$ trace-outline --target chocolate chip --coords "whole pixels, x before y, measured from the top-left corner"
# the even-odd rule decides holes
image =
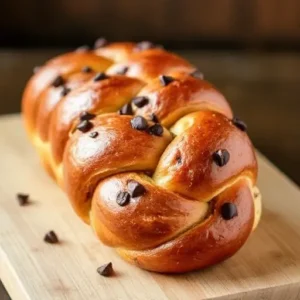
[[[203,80],[204,78],[204,74],[198,70],[196,70],[190,74],[192,77]]]
[[[79,47],[74,51],[77,52],[86,52],[90,50],[90,47],[88,45],[84,45]]]
[[[163,134],[163,127],[159,124],[157,123],[153,125],[148,128],[148,132],[152,135],[158,136],[162,136]]]
[[[149,176],[150,178],[153,174],[153,171],[147,170],[149,171],[144,171],[145,175]]]
[[[221,167],[227,164],[230,158],[230,156],[229,152],[225,149],[220,149],[213,153],[213,159],[216,164]]]
[[[137,116],[135,117],[131,120],[131,124],[132,128],[139,130],[143,130],[147,129],[148,125],[146,119],[141,116]]]
[[[81,113],[80,116],[80,120],[82,121],[86,120],[88,121],[93,119],[97,116],[94,114],[90,113],[86,111],[85,111]]]
[[[52,81],[51,85],[54,87],[58,87],[64,84],[64,80],[62,76],[60,75],[59,75]]]
[[[180,154],[177,154],[176,159],[175,157],[177,164],[181,165],[182,163],[182,158]]]
[[[71,90],[70,88],[63,86],[63,88],[61,92],[61,96],[63,97],[67,95]]]
[[[58,238],[55,232],[51,230],[52,231],[50,231],[47,233],[46,234],[44,237],[44,241],[51,244],[54,244],[59,242]]]
[[[254,192],[254,198],[258,198],[256,197],[260,196],[260,193],[258,192]]]
[[[122,67],[115,73],[121,75],[125,75],[129,69],[129,67],[125,66],[123,67]]]
[[[132,180],[128,182],[127,187],[130,194],[132,198],[141,196],[146,193],[146,191],[145,187],[138,182],[133,180]]]
[[[149,102],[149,101],[148,97],[143,96],[140,96],[133,98],[132,102],[139,108],[140,108],[148,104]]]
[[[140,51],[146,50],[148,49],[155,48],[155,46],[152,42],[148,41],[143,41],[138,43],[137,43],[135,47],[135,50]]]
[[[127,205],[129,203],[130,199],[130,194],[128,192],[124,192],[122,191],[117,194],[117,196],[116,201],[118,205],[123,206]]]
[[[125,104],[119,111],[119,114],[122,115],[133,115],[133,112],[132,107],[130,103]]]
[[[96,138],[99,134],[98,132],[94,131],[92,132],[88,135],[92,138]]]
[[[164,75],[160,75],[159,79],[160,79],[161,84],[164,86],[166,86],[175,80],[173,77]]]
[[[93,126],[93,124],[87,120],[85,120],[81,121],[77,126],[76,129],[77,129],[84,133],[88,132]]]
[[[246,131],[247,130],[247,126],[245,122],[244,122],[240,119],[238,117],[234,117],[232,120],[233,124],[238,128],[243,131]]]
[[[235,204],[227,202],[228,203],[224,203],[221,207],[221,214],[224,220],[229,220],[233,218],[238,215],[237,209]]]
[[[108,263],[103,265],[98,268],[97,267],[97,272],[102,276],[108,277],[112,275],[113,274],[113,270],[112,263],[110,262]]]
[[[42,68],[39,66],[35,66],[33,69],[33,73],[35,74]]]
[[[153,113],[151,113],[149,117],[149,119],[155,123],[159,123],[159,120],[157,116]]]
[[[23,206],[27,204],[29,199],[29,195],[28,194],[18,193],[17,195],[17,199],[19,203],[20,206]]]
[[[97,73],[93,80],[96,82],[99,81],[107,79],[109,77],[103,72],[99,73]]]
[[[101,37],[102,38],[99,38],[95,41],[94,48],[95,49],[101,48],[107,45],[108,43],[108,42],[105,38]]]
[[[162,45],[151,43],[153,42],[147,41],[143,41],[138,43],[137,43],[134,49],[136,51],[141,51],[155,48],[159,49],[163,49],[164,47]]]
[[[93,71],[91,67],[87,66],[85,66],[82,68],[82,72],[87,73],[91,73]]]

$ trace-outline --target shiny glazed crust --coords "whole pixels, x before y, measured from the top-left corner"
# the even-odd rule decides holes
[[[234,121],[231,109],[225,98],[215,87],[195,73],[196,68],[179,56],[147,43],[112,43],[93,50],[80,50],[62,55],[47,62],[29,81],[23,95],[22,108],[26,129],[41,158],[46,169],[67,194],[74,209],[80,218],[92,227],[95,233],[103,243],[117,249],[118,253],[128,261],[147,270],[169,273],[179,273],[203,268],[226,259],[239,250],[257,224],[261,213],[260,195],[255,185],[257,177],[257,163],[253,147],[244,129]],[[135,116],[143,116],[147,126],[138,130],[133,124]],[[84,112],[90,113],[85,129],[80,129]],[[142,186],[142,192],[135,194],[129,189],[132,184]],[[117,201],[121,192],[129,193],[124,204]],[[150,131],[156,126],[160,127],[158,131]],[[131,108],[124,113],[124,105]],[[144,103],[133,101],[136,97]]]

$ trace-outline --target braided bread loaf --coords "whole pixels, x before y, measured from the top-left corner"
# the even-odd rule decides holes
[[[237,118],[233,118],[231,108],[223,96],[187,61],[148,42],[107,44],[101,39],[94,50],[81,48],[76,51],[59,56],[49,61],[37,71],[28,83],[23,96],[23,113],[27,131],[41,158],[46,169],[67,194],[74,209],[80,218],[91,226],[101,241],[117,250],[122,257],[144,269],[160,272],[184,272],[205,267],[230,257],[241,247],[257,224],[260,217],[260,196],[255,186],[257,175],[257,164],[253,147],[245,131],[245,124]]]

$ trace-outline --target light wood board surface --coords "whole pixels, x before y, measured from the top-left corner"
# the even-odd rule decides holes
[[[295,185],[262,156],[258,154],[260,169],[258,185],[263,195],[263,214],[261,222],[246,244],[235,256],[220,264],[205,270],[176,276],[157,274],[141,270],[125,262],[110,248],[103,246],[95,237],[88,226],[82,223],[72,210],[65,195],[45,173],[39,163],[37,155],[27,139],[19,116],[13,115],[0,118],[0,277],[13,300],[82,299],[103,299],[107,300],[146,299],[156,300],[175,299],[258,299],[287,300],[300,299],[300,189]],[[107,278],[97,275],[96,268],[100,265],[112,260],[117,276]],[[43,242],[43,234],[52,229],[56,231],[62,242],[57,245],[50,245]],[[15,196],[17,192],[29,193],[32,200],[30,205],[22,207],[18,205]]]

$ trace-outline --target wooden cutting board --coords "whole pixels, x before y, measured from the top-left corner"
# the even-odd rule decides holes
[[[158,300],[169,299],[260,299],[285,300],[300,299],[300,193],[298,187],[294,184],[260,154],[258,154],[260,169],[258,185],[263,195],[263,216],[259,226],[242,249],[236,255],[225,262],[205,270],[176,276],[157,274],[141,270],[125,262],[110,248],[103,246],[92,233],[90,228],[81,222],[73,212],[65,195],[45,173],[40,165],[36,154],[26,137],[19,116],[3,116],[0,121],[0,278],[13,299],[45,300],[50,299],[108,299],[148,299]],[[98,276],[96,269],[100,264],[113,261],[116,276],[108,278]],[[50,245],[43,242],[44,233],[52,229],[58,233],[62,244]],[[29,193],[32,200],[29,206],[19,207],[15,195],[19,192]]]

